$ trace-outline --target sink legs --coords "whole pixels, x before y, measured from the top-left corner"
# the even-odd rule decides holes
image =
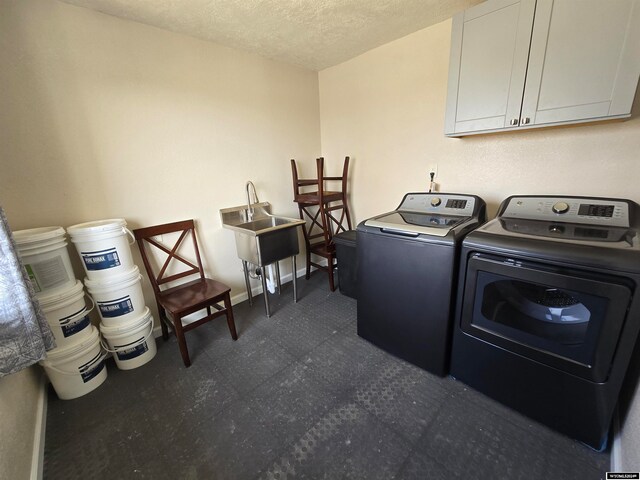
[[[267,288],[266,271],[266,266],[261,268],[261,274],[260,274],[262,285],[265,308],[267,318],[270,318],[269,293]]]
[[[281,279],[279,266],[279,262],[276,262],[275,268],[276,272],[276,276],[277,286],[278,295],[282,294],[281,293],[282,288],[281,287]]]
[[[250,306],[254,305],[253,304],[253,301],[252,292],[250,284],[248,268],[248,262],[247,262],[243,260],[242,262],[243,266],[243,270],[245,281],[245,285],[247,290],[248,298]]]
[[[296,257],[295,255],[291,257],[292,259],[292,279],[293,289],[294,303],[297,303],[297,274],[296,261]]]
[[[269,294],[267,286],[266,271],[267,266],[260,267],[260,275],[265,305],[265,311],[268,318],[271,316],[269,300]],[[243,260],[242,262],[246,288],[250,306],[253,306],[253,299],[250,282],[249,271],[249,262]],[[297,275],[296,258],[295,255],[291,257],[293,270],[292,271],[292,279],[294,303],[297,303]],[[281,278],[279,266],[279,262],[275,262],[276,277],[278,292],[279,295],[282,291]]]

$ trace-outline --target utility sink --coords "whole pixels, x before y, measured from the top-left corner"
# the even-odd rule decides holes
[[[263,267],[279,260],[297,255],[299,251],[298,234],[297,227],[304,224],[303,220],[271,215],[271,205],[267,202],[239,206],[220,210],[223,227],[233,230],[235,234],[237,253],[240,259],[259,267]]]
[[[274,264],[278,290],[281,291],[281,283],[279,265],[278,261],[291,257],[292,265],[292,278],[294,302],[297,302],[296,271],[296,256],[299,252],[298,227],[304,224],[304,220],[272,215],[271,206],[268,202],[256,203],[219,210],[223,227],[234,231],[236,244],[237,254],[242,261],[245,280],[249,302],[253,305],[252,291],[250,283],[250,271],[260,274],[267,318],[271,316],[267,291],[266,271],[265,267]]]

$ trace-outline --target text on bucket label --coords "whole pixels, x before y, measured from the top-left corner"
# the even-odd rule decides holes
[[[133,312],[134,310],[132,302],[129,295],[106,302],[97,302],[100,312],[103,318],[112,318],[124,315]]]
[[[69,281],[69,276],[63,262],[62,256],[55,256],[55,257],[35,263],[26,264],[25,267],[33,284],[35,291],[39,292],[62,285]]]
[[[84,384],[88,382],[99,374],[105,367],[104,359],[100,360],[97,364],[93,364],[99,360],[103,353],[99,352],[96,356],[89,361],[79,367],[78,368]]]
[[[112,248],[98,251],[88,252],[83,252],[81,253],[86,269],[91,271],[98,270],[102,270],[116,267],[121,265],[119,257],[115,247]]]
[[[119,360],[129,360],[137,357],[143,354],[148,351],[148,346],[146,342],[137,345],[132,347],[127,346],[141,341],[145,337],[141,337],[141,338],[129,344],[115,347],[115,350],[117,350],[117,356]]]
[[[84,330],[90,323],[90,319],[87,314],[80,316],[82,312],[86,311],[86,307],[83,307],[80,311],[73,314],[67,317],[60,319],[59,322],[63,335],[66,338],[71,336],[75,334],[80,331]]]

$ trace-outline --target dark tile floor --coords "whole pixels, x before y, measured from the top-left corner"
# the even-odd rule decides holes
[[[174,337],[166,342],[158,338],[158,355],[149,363],[132,371],[119,371],[111,360],[107,382],[79,400],[61,401],[51,389],[49,398],[44,469],[44,479],[305,479],[427,479],[524,478],[601,479],[609,466],[609,453],[597,453],[476,393],[451,378],[439,378],[388,355],[356,335],[356,301],[327,288],[326,276],[317,272],[310,281],[299,280],[299,303],[293,304],[289,283],[280,298],[272,296],[272,318],[266,319],[261,296],[251,309],[246,302],[233,308],[240,340],[232,343],[224,319],[186,334],[194,365],[185,369]]]

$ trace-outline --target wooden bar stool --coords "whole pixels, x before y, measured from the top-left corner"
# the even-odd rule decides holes
[[[303,226],[306,248],[306,279],[310,277],[311,265],[327,272],[331,291],[335,290],[333,270],[336,266],[336,255],[332,237],[341,232],[351,230],[351,219],[347,201],[347,192],[349,157],[347,156],[344,161],[342,176],[330,177],[324,175],[324,157],[316,158],[316,179],[299,179],[295,159],[291,160],[294,196],[294,200],[298,205],[300,219],[307,220],[307,224]],[[340,190],[325,190],[325,182],[340,182]],[[326,266],[311,260],[312,253],[327,260]],[[311,192],[302,190],[306,187],[312,188]]]

